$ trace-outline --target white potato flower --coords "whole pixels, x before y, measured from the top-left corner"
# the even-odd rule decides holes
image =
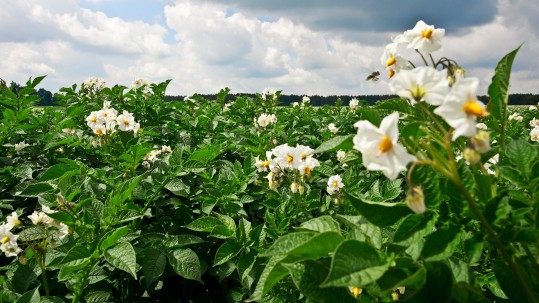
[[[135,123],[134,116],[130,113],[124,110],[122,114],[118,115],[116,118],[116,122],[118,126],[121,131],[132,131],[135,125]]]
[[[476,126],[478,129],[483,130],[487,130],[488,128],[486,124],[484,123],[477,123]]]
[[[302,99],[302,103],[305,104],[309,104],[310,102],[310,98],[306,96],[303,96]]]
[[[488,116],[485,106],[482,102],[478,101],[476,95],[479,83],[478,78],[463,78],[455,82],[445,100],[443,104],[434,110],[435,113],[443,118],[449,125],[455,129],[452,136],[453,141],[461,136],[470,137],[474,136],[477,132],[476,123],[477,117],[483,117]]]
[[[380,59],[381,63],[385,68],[389,70],[389,78],[391,78],[395,73],[400,71],[404,69],[408,69],[411,67],[408,60],[400,55],[398,52],[398,43],[394,42],[387,45],[386,46],[382,55]]]
[[[428,66],[420,67],[410,70],[404,70],[400,72],[392,78],[389,84],[390,90],[401,97],[409,100],[413,103],[415,102],[424,101],[432,105],[441,105],[449,90],[449,84],[446,72],[444,71],[440,71]]]
[[[530,135],[530,139],[535,142],[539,142],[539,128],[537,127],[536,127],[532,129],[529,134]]]
[[[27,147],[31,145],[28,144],[24,141],[23,141],[15,144],[14,143],[14,148],[16,152],[18,152]]]
[[[423,20],[418,21],[413,29],[405,31],[403,35],[403,40],[408,43],[408,48],[412,48],[421,52],[424,54],[429,54],[441,48],[441,41],[445,34],[445,29],[437,29],[431,25],[427,25]]]
[[[327,184],[327,189],[326,189],[329,194],[332,195],[339,191],[340,189],[344,187],[344,185],[340,176],[341,175],[334,175],[329,177]]]
[[[406,170],[406,165],[411,162],[416,160],[415,157],[407,153],[406,149],[397,143],[399,135],[398,128],[398,123],[399,115],[397,111],[382,119],[379,129],[368,121],[359,121],[353,125],[358,128],[357,133],[353,138],[354,148],[360,151],[363,156],[363,165],[369,170],[377,170],[382,171],[387,178],[393,180],[398,176],[399,172]]]
[[[6,225],[10,229],[18,226],[21,225],[21,221],[20,221],[17,213],[16,212],[12,212],[11,214],[7,216],[6,221],[7,222]]]
[[[339,128],[336,127],[334,123],[330,123],[329,125],[328,123],[328,128],[330,131],[331,132],[334,134],[336,134],[338,132]]]
[[[342,150],[338,150],[337,152],[337,156],[336,156],[338,161],[343,161],[346,156],[346,152]]]
[[[354,98],[352,99],[351,99],[349,103],[349,107],[352,109],[354,109],[358,107],[359,103],[358,99]]]
[[[266,114],[262,114],[258,117],[257,122],[257,124],[262,127],[267,127],[270,123],[271,121],[268,115]]]

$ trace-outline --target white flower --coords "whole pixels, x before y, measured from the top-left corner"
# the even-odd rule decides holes
[[[305,175],[310,176],[312,171],[317,167],[321,165],[320,164],[318,160],[312,157],[308,157],[299,165],[298,169],[300,173],[301,176]]]
[[[270,165],[270,168],[273,172],[272,166],[275,165],[282,170],[287,169],[298,169],[302,163],[302,154],[300,150],[291,147],[286,144],[282,144],[272,149],[272,153],[275,157]]]
[[[532,127],[539,127],[539,120],[535,118],[534,117],[531,121],[530,119],[529,125]]]
[[[328,125],[328,129],[334,134],[336,134],[337,133],[339,129],[334,125],[336,124],[331,123]]]
[[[7,216],[6,221],[7,221],[6,226],[10,229],[17,226],[21,225],[21,221],[20,221],[17,213],[16,212],[12,212],[11,214]]]
[[[298,107],[299,105],[299,103],[297,102],[292,102],[291,106],[292,105],[294,107]]]
[[[59,233],[59,238],[60,240],[65,238],[65,237],[71,233],[68,226],[67,225],[63,223],[59,223],[58,225]]]
[[[275,123],[277,122],[277,118],[275,114],[270,114],[269,116],[268,114],[268,119],[269,119],[271,123]]]
[[[135,89],[137,89],[143,86],[149,86],[149,82],[143,79],[142,79],[139,78],[134,80],[131,87]]]
[[[484,117],[488,115],[484,104],[477,100],[476,93],[478,88],[479,82],[477,78],[465,78],[457,80],[446,98],[443,104],[434,110],[435,113],[443,118],[449,125],[455,129],[452,138],[454,142],[459,136],[472,137],[477,133],[476,122],[477,117]]]
[[[528,110],[531,111],[536,111],[537,109],[537,107],[535,106],[530,106]]]
[[[149,152],[148,152],[143,159],[143,161],[147,161],[152,162],[156,161],[158,159],[157,157],[163,152],[160,150],[153,150]]]
[[[485,169],[486,169],[489,174],[495,175],[495,171],[491,170],[491,166],[497,164],[499,160],[499,154],[496,154],[491,158],[483,165]]]
[[[98,135],[96,136],[101,136],[107,133],[107,130],[104,124],[100,124],[96,126],[93,129],[94,134]]]
[[[417,50],[421,52],[426,55],[431,53],[441,48],[441,41],[445,34],[445,29],[436,29],[431,25],[427,25],[423,20],[418,21],[413,29],[405,31],[403,35],[404,40],[408,42],[408,48],[412,48]]]
[[[358,128],[357,134],[353,139],[355,149],[359,150],[363,156],[363,163],[366,168],[370,170],[381,170],[387,178],[394,180],[400,172],[406,170],[406,164],[417,159],[408,153],[402,146],[397,143],[399,135],[397,126],[399,117],[398,112],[395,112],[383,119],[379,129],[367,121],[359,121],[353,125]]]
[[[349,107],[352,109],[355,109],[359,104],[359,103],[358,99],[354,98],[352,99],[351,99],[349,103]]]
[[[532,129],[529,134],[532,141],[539,142],[539,128],[537,127],[536,127]]]
[[[1,224],[3,225],[0,225],[0,250],[5,253],[6,256],[9,257],[15,256],[20,252],[22,251],[18,246],[16,242],[18,237],[18,235],[14,235],[11,231],[11,227],[5,224]]]
[[[167,146],[168,145],[163,145],[161,148],[161,152],[164,153],[168,153],[168,154],[172,153],[172,151],[171,147]]]
[[[342,150],[338,150],[337,153],[337,160],[339,161],[343,161],[346,156],[346,152]]]
[[[344,184],[342,182],[342,177],[341,179],[340,175],[333,175],[328,179],[327,186],[327,192],[331,195],[335,194],[337,192],[342,188],[344,187]]]
[[[257,120],[257,124],[262,127],[265,127],[269,125],[271,121],[267,114],[261,114],[258,118]]]
[[[508,119],[509,121],[514,120],[518,121],[516,122],[521,122],[523,121],[523,117],[516,112],[513,113],[513,114],[508,117]]]
[[[302,99],[302,103],[305,104],[309,104],[310,102],[310,98],[306,96],[303,96]]]
[[[87,126],[93,129],[94,128],[98,126],[101,122],[98,121],[98,112],[96,111],[92,111],[88,117],[86,118],[87,124]]]
[[[104,109],[108,109],[112,108],[111,105],[111,101],[104,101],[103,103],[103,107]]]
[[[486,124],[484,123],[477,123],[476,126],[478,129],[483,130],[487,130],[488,128]]]
[[[415,102],[424,101],[432,105],[438,105],[442,104],[449,90],[449,85],[446,73],[445,71],[440,71],[428,66],[420,67],[410,70],[404,70],[400,72],[392,78],[389,84],[390,90],[401,97],[409,100],[413,103]]]
[[[14,144],[14,148],[16,152],[18,152],[23,149],[31,145],[28,144],[24,142],[26,141],[24,141]]]
[[[135,125],[135,121],[134,118],[132,114],[124,110],[122,114],[118,115],[116,119],[116,122],[118,126],[121,131],[132,131]]]
[[[400,55],[398,52],[398,43],[394,42],[387,45],[386,46],[383,54],[380,59],[382,64],[386,69],[390,70],[389,79],[393,76],[395,72],[399,72],[403,69],[409,69],[410,67],[408,60]]]

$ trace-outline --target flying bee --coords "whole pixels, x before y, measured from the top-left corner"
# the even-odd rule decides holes
[[[375,82],[379,80],[380,72],[378,71],[374,71],[376,72],[372,72],[369,76],[367,76],[366,80],[369,81]]]

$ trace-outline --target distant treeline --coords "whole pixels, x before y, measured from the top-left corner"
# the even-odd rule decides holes
[[[398,97],[395,95],[358,95],[356,96],[342,95],[322,96],[316,95],[308,96],[310,99],[310,104],[314,106],[333,105],[339,104],[348,105],[350,100],[354,98],[358,99],[361,104],[370,105],[374,104],[378,101],[385,100]],[[509,105],[537,105],[539,101],[539,95],[530,93],[526,94],[511,94],[509,97]],[[35,92],[41,97],[39,104],[41,106],[48,106],[55,105],[55,99],[54,94],[47,90],[41,88]],[[294,102],[301,102],[304,95],[281,95],[279,99],[280,105],[285,106],[291,105]],[[233,94],[228,94],[226,100],[228,102],[232,101],[241,96],[246,97],[255,97],[257,94],[245,93],[246,94],[237,93]],[[205,99],[216,100],[216,94],[197,94]],[[22,87],[16,83],[12,82],[9,86],[14,92],[18,90]],[[167,100],[184,100],[185,96],[167,96]],[[486,103],[488,102],[489,98],[488,96],[478,96],[478,99]],[[4,87],[8,88],[4,81]]]

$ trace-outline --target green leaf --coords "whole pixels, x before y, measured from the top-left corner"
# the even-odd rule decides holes
[[[167,261],[166,254],[160,250],[154,248],[150,248],[145,254],[142,264],[142,268],[147,288],[153,283],[160,278],[163,273],[165,269],[166,263]]]
[[[205,165],[210,161],[214,159],[220,155],[223,151],[222,147],[216,146],[208,146],[204,148],[199,150],[194,151],[189,157],[188,160],[193,160]]]
[[[18,240],[24,242],[30,242],[46,238],[47,234],[43,225],[36,225],[38,226],[33,226],[25,229],[23,230],[18,234],[19,236]]]
[[[48,214],[46,215],[53,219],[54,219],[59,222],[69,225],[75,224],[73,219],[74,219],[72,215],[66,212],[62,211],[58,211],[53,213]]]
[[[224,223],[218,219],[214,217],[208,216],[204,217],[202,217],[195,220],[183,227],[190,229],[191,230],[202,232],[210,232],[217,226],[224,226]]]
[[[135,251],[133,247],[130,243],[124,242],[120,242],[105,251],[105,260],[115,267],[128,273],[132,275],[135,280],[137,279],[136,272],[136,255]]]
[[[429,235],[422,250],[421,255],[425,258],[429,260],[442,260],[448,258],[453,252],[460,243],[460,237],[461,231],[459,227],[449,226],[451,227],[442,228],[436,231]]]
[[[503,125],[505,125],[507,118],[507,108],[509,92],[511,68],[515,57],[521,46],[504,56],[498,63],[496,67],[494,77],[493,75],[492,81],[488,88],[488,93],[490,97],[489,108],[493,116]]]
[[[188,197],[190,192],[190,190],[189,186],[185,185],[185,184],[181,179],[177,178],[173,179],[165,185],[165,188],[172,192],[174,194],[178,196]]]
[[[299,228],[300,229],[304,229],[309,230],[316,231],[321,233],[330,231],[339,232],[340,232],[340,227],[337,221],[336,221],[331,217],[326,215],[324,216],[317,217],[302,223]]]
[[[24,294],[19,298],[14,302],[16,303],[40,303],[41,299],[39,292],[39,287],[29,291]]]
[[[381,289],[387,292],[393,291],[399,287],[406,287],[406,296],[411,296],[421,289],[425,285],[427,276],[427,272],[425,268],[421,267],[415,271],[411,271],[407,268],[403,268],[399,267],[389,269],[377,282],[377,283]]]
[[[409,114],[413,112],[412,107],[407,100],[399,98],[395,98],[393,99],[378,101],[375,106],[375,107],[379,109],[384,109],[392,111],[397,111],[403,113]]]
[[[348,195],[351,203],[359,212],[363,216],[369,221],[375,225],[383,227],[392,225],[412,212],[404,203],[372,202],[365,199],[359,199],[351,195]]]
[[[45,171],[39,178],[40,183],[41,182],[56,179],[62,176],[67,172],[73,170],[73,166],[72,166],[68,164],[57,164],[53,166],[52,166]]]
[[[364,120],[368,121],[373,124],[373,125],[378,127],[380,125],[381,121],[382,120],[378,111],[378,110],[365,107],[360,108],[360,120]]]
[[[295,232],[283,235],[276,240],[271,247],[266,250],[262,256],[282,255],[286,254],[292,250],[308,242],[318,233],[309,231],[303,232]]]
[[[252,270],[256,260],[257,253],[251,250],[250,252],[239,257],[237,261],[237,272],[243,286],[250,289],[252,284],[254,281],[254,277],[250,275],[251,270]]]
[[[91,255],[90,251],[84,246],[80,245],[75,245],[77,246],[72,247],[63,258],[57,261],[50,264],[50,266],[60,267],[69,266],[73,266],[78,265],[86,261]]]
[[[258,281],[254,291],[251,298],[246,302],[260,301],[261,298],[265,296],[270,289],[281,280],[288,275],[289,275],[289,271],[280,263],[284,257],[282,256],[274,256],[269,260],[264,269]]]
[[[34,183],[25,188],[21,193],[15,195],[18,195],[16,196],[29,197],[36,197],[40,194],[46,192],[48,192],[54,190],[54,187],[48,183]]]
[[[12,278],[11,277],[11,281],[13,288],[16,292],[21,293],[25,292],[28,288],[38,277],[33,267],[30,267],[30,265],[19,265],[15,271]]]
[[[433,213],[428,212],[423,215],[413,214],[409,215],[402,221],[397,229],[393,238],[394,242],[400,242],[405,240],[413,236],[417,232],[422,230],[426,228],[429,222],[435,219]]]
[[[235,241],[227,241],[221,245],[218,249],[215,255],[214,261],[214,265],[212,266],[217,266],[223,264],[227,262],[237,255],[242,251],[243,247]]]
[[[514,273],[510,269],[506,263],[500,260],[493,260],[492,263],[494,269],[495,275],[498,281],[499,285],[507,297],[513,302],[530,302],[527,297],[524,291],[516,279]],[[533,280],[526,276],[525,270],[516,263],[515,265],[519,273],[526,281],[530,282]],[[533,291],[537,299],[537,290]],[[531,283],[527,284],[530,285]]]
[[[351,134],[349,135],[341,136],[337,136],[332,138],[327,141],[322,143],[319,147],[315,149],[314,153],[333,152],[333,151],[342,150],[347,150],[352,149],[353,145],[353,141],[352,140],[354,136],[355,135]]]
[[[427,270],[427,282],[423,290],[428,298],[428,302],[451,302],[451,297],[453,282],[452,273],[446,264],[442,262],[437,261],[435,262],[428,262],[424,264]]]
[[[349,287],[347,286],[363,287],[375,281],[384,275],[390,265],[383,260],[376,249],[365,243],[354,240],[345,240],[336,250],[332,260],[330,272],[328,276],[321,286],[323,287],[332,286],[336,286]]]
[[[163,241],[163,243],[166,247],[171,248],[180,248],[189,245],[202,243],[205,241],[202,239],[194,235],[188,234],[183,234],[179,235],[175,235],[170,237]]]
[[[115,244],[118,240],[120,238],[126,235],[130,232],[130,230],[129,226],[124,226],[119,228],[118,228],[111,232],[112,233],[107,233],[107,237],[102,240],[99,246],[102,251],[104,251]]]
[[[511,141],[506,148],[506,155],[512,164],[514,164],[526,176],[530,176],[533,165],[538,159],[538,152],[536,148],[532,145],[527,142],[522,138]]]
[[[184,278],[197,281],[201,283],[202,269],[200,261],[198,255],[192,250],[188,248],[183,249],[177,249],[173,251],[168,256],[169,262],[172,267],[176,273]]]
[[[284,267],[287,268],[297,289],[313,302],[357,302],[356,299],[351,296],[347,288],[343,288],[329,287],[321,288],[320,285],[324,280],[328,273],[328,268],[314,261],[306,261],[302,263],[288,264],[284,264]]]
[[[95,291],[88,293],[84,298],[86,303],[106,303],[111,301],[112,296],[110,292],[102,291]]]

